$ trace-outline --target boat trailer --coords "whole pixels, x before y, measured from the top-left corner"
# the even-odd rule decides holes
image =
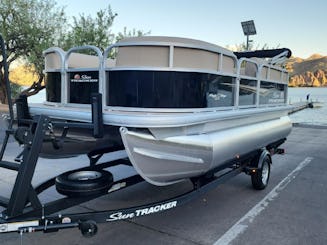
[[[200,176],[190,179],[193,188],[187,192],[168,199],[154,202],[138,206],[119,209],[67,214],[62,212],[66,209],[117,191],[127,188],[144,181],[140,175],[135,175],[122,179],[114,181],[111,173],[105,169],[119,165],[132,165],[128,159],[120,159],[107,162],[98,163],[103,155],[120,149],[104,149],[89,153],[89,166],[70,171],[48,180],[36,186],[32,186],[32,180],[45,136],[50,136],[53,127],[62,129],[62,137],[66,136],[68,130],[72,128],[87,128],[93,130],[93,137],[98,138],[103,137],[102,100],[101,94],[92,94],[92,123],[64,122],[42,115],[32,117],[29,115],[26,95],[16,100],[17,115],[14,119],[14,115],[8,76],[8,67],[6,63],[6,55],[4,41],[0,35],[9,109],[8,128],[5,135],[0,154],[0,168],[16,171],[17,175],[12,192],[9,198],[0,196],[0,206],[5,208],[0,214],[0,233],[19,232],[20,234],[39,231],[50,232],[71,228],[79,228],[83,236],[90,237],[97,233],[97,223],[113,222],[140,217],[172,209],[180,206],[195,198],[231,178],[243,172],[251,176],[253,187],[260,190],[267,186],[270,173],[271,155],[277,153],[284,153],[278,147],[286,140],[284,139],[273,143],[263,149],[259,149],[242,156],[237,156],[233,159],[215,168]],[[10,135],[14,137],[23,147],[22,152],[12,161],[5,161],[3,158]],[[47,203],[42,203],[39,198],[40,194],[55,185],[58,192],[66,196]],[[52,138],[54,146],[60,147],[60,139]],[[67,182],[68,176],[75,176],[74,182]],[[68,184],[73,188],[69,192],[65,188]],[[106,179],[100,179],[105,175]]]

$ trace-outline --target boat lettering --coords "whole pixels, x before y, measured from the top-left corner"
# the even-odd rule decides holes
[[[84,80],[88,80],[93,78],[91,76],[83,75],[80,77]]]
[[[109,219],[105,220],[107,221],[111,221],[120,220],[132,218],[136,215],[134,213],[124,214],[122,212],[118,212],[118,213],[111,214]]]
[[[92,76],[89,76],[85,74],[81,75],[79,74],[75,74],[73,78],[69,81],[74,82],[98,82],[98,79],[96,78],[92,78]]]
[[[162,211],[167,210],[173,208],[177,206],[177,201],[174,201],[166,203],[159,205],[157,205],[152,207],[141,209],[135,210],[135,211],[131,213],[123,214],[122,212],[118,212],[110,215],[108,219],[106,221],[111,222],[109,221],[114,221],[127,219],[137,217],[146,215]]]

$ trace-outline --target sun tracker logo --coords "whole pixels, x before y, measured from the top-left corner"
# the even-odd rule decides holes
[[[78,82],[80,83],[87,82],[91,83],[89,82],[98,82],[98,79],[96,78],[91,78],[93,77],[85,74],[82,75],[78,74],[74,74],[73,79],[72,77],[71,82]]]
[[[74,77],[74,79],[79,80],[81,78],[79,74],[75,74]]]
[[[150,214],[155,213],[166,210],[171,209],[177,206],[177,201],[173,201],[173,202],[164,203],[164,204],[154,206],[147,208],[135,210],[134,212],[129,213],[125,213],[125,214],[121,212],[115,213],[110,215],[109,217],[110,218],[105,221],[111,222],[109,221],[114,221],[127,219],[131,218],[138,217]]]

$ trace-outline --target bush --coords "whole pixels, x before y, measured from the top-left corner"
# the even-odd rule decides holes
[[[19,85],[15,83],[11,82],[10,81],[11,92],[11,96],[13,99],[18,97],[20,93],[21,93],[23,88]]]

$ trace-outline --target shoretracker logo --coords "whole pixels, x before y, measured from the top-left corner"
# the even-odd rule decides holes
[[[133,212],[129,213],[125,213],[119,212],[111,214],[107,220],[106,221],[108,222],[127,219],[138,217],[150,214],[155,213],[166,210],[171,209],[177,206],[177,201],[173,201],[171,202],[170,202],[154,206],[147,208],[142,209],[138,209]]]

